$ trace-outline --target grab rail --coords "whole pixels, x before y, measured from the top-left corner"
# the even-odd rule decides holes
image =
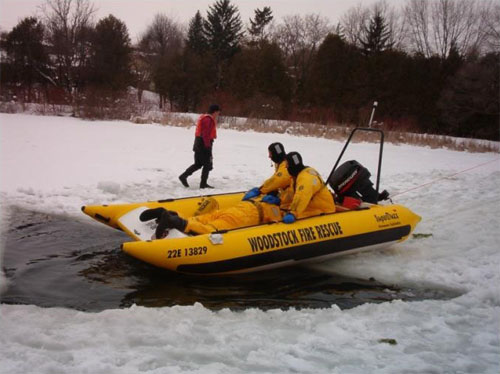
[[[327,183],[329,183],[330,179],[333,175],[344,153],[352,138],[356,131],[376,132],[380,134],[380,141],[379,154],[377,174],[376,185],[376,190],[379,194],[379,188],[381,171],[382,157],[383,153],[384,133],[381,129],[374,129],[370,127],[357,127],[352,130],[338,158],[332,170],[327,179]],[[374,101],[374,105],[369,124],[371,126],[375,109],[378,103]]]

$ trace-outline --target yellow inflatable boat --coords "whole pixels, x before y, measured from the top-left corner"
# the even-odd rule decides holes
[[[174,271],[195,274],[218,274],[250,272],[292,265],[301,262],[321,261],[335,256],[383,247],[406,240],[421,218],[407,208],[398,204],[378,205],[379,200],[387,200],[388,195],[386,191],[379,193],[379,186],[384,135],[382,131],[369,128],[356,128],[351,133],[327,180],[330,187],[334,190],[338,207],[337,212],[298,220],[292,224],[273,223],[216,232],[210,234],[190,236],[171,230],[167,238],[155,240],[153,235],[156,227],[155,221],[141,222],[139,218],[141,213],[148,209],[161,207],[176,212],[185,219],[204,209],[209,201],[222,209],[233,206],[242,200],[243,192],[205,196],[201,196],[131,204],[90,206],[82,207],[83,212],[91,217],[116,229],[122,230],[135,240],[121,245],[125,252],[147,263]],[[380,134],[380,147],[376,188],[372,187],[369,171],[352,159],[337,168],[340,160],[356,131],[376,132]],[[345,208],[349,199],[360,202],[349,209]]]
[[[380,205],[363,203],[362,207],[355,210],[349,210],[298,220],[294,224],[273,223],[194,236],[185,236],[156,240],[151,240],[156,224],[152,222],[146,223],[139,221],[138,216],[146,209],[160,207],[176,211],[183,217],[190,217],[206,201],[206,197],[193,197],[150,202],[118,205],[84,206],[82,210],[91,217],[111,227],[122,230],[137,241],[123,243],[122,249],[130,255],[153,265],[175,271],[194,274],[218,274],[251,272],[296,264],[300,262],[325,260],[338,255],[385,247],[391,244],[405,240],[414,229],[420,217],[401,205]],[[233,205],[240,201],[243,196],[242,192],[212,196],[222,209]]]

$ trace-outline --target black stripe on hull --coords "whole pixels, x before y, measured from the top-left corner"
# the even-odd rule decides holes
[[[384,243],[397,241],[410,234],[411,230],[411,225],[404,226],[346,237],[311,243],[285,249],[278,250],[220,261],[200,264],[179,265],[176,270],[185,273],[207,274],[231,272],[254,268],[291,260],[300,261],[347,251],[360,248]]]

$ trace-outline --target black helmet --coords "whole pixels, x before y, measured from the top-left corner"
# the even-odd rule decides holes
[[[286,154],[284,148],[284,147],[281,143],[277,142],[270,144],[268,148],[269,154],[270,157],[272,161],[278,164],[282,162],[285,158]]]
[[[291,152],[286,155],[287,164],[287,169],[290,175],[294,177],[298,175],[300,171],[302,171],[305,167],[303,163],[301,155],[297,152]]]
[[[208,114],[212,114],[216,112],[219,112],[220,110],[220,106],[216,104],[211,104],[213,105],[210,105],[208,110]]]

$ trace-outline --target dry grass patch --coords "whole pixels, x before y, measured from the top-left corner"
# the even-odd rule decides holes
[[[347,125],[331,124],[326,125],[313,123],[306,123],[264,119],[229,117],[224,116],[219,119],[219,127],[243,131],[252,131],[264,133],[284,133],[292,135],[313,137],[337,140],[342,142],[346,140],[351,132],[356,127]],[[496,142],[484,140],[460,138],[448,136],[383,130],[385,142],[395,144],[407,144],[421,146],[427,146],[431,148],[445,148],[453,150],[475,152],[500,152],[500,142]],[[164,113],[160,123],[177,127],[186,127],[195,126],[197,115],[192,116],[184,114],[170,113]],[[353,142],[378,142],[381,136],[377,133],[357,132],[352,139]]]

